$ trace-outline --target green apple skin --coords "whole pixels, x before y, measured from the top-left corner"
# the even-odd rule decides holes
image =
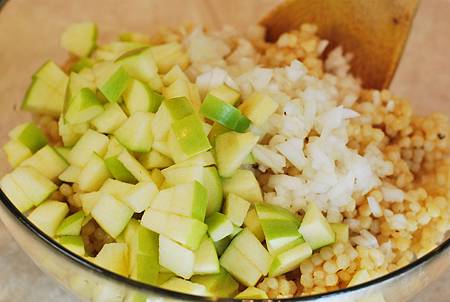
[[[268,299],[266,292],[258,288],[254,287],[248,287],[248,288],[241,292],[233,298],[238,299],[246,300],[249,299]]]
[[[332,228],[335,233],[336,238],[336,242],[340,242],[347,243],[349,240],[349,226],[348,224],[340,223],[330,223],[331,228]]]
[[[46,145],[47,145],[48,141],[44,133],[38,126],[33,123],[25,123],[17,126],[8,133],[9,137],[18,141],[24,145],[33,153],[34,153]]]
[[[275,277],[281,275],[298,268],[301,263],[312,255],[312,250],[308,243],[301,243],[275,256],[272,263],[270,267],[269,274],[270,277]]]
[[[107,168],[112,175],[116,180],[128,183],[133,183],[131,184],[137,183],[137,179],[127,170],[123,164],[119,161],[117,156],[113,156],[106,159],[105,160],[105,164]]]
[[[207,137],[204,132],[203,127],[199,119],[194,113],[177,121],[172,124],[172,129],[175,135],[177,141],[182,151],[189,157],[196,155],[211,149],[211,146]]]
[[[243,102],[239,107],[242,113],[246,116],[258,127],[263,125],[272,114],[276,111],[278,107],[278,103],[272,100],[272,99],[269,95],[256,92],[245,100]]]
[[[191,281],[200,284],[204,285],[207,289],[209,293],[216,297],[233,297],[238,291],[239,287],[239,283],[234,280],[229,273],[221,267],[219,273],[214,274],[202,275],[196,275],[191,278]]]
[[[263,241],[265,238],[263,230],[259,219],[256,210],[252,207],[248,212],[244,220],[244,226],[248,229],[256,236],[259,241]]]
[[[127,244],[123,243],[110,243],[103,246],[103,247],[94,259],[94,263],[98,265],[111,271],[124,276],[128,276],[129,271],[129,267],[128,250]]]
[[[258,216],[260,220],[280,220],[289,221],[294,223],[297,224],[297,228],[299,227],[301,222],[299,218],[294,214],[288,210],[279,206],[274,205],[266,203],[260,203],[255,205],[255,208],[257,212]]]
[[[132,80],[131,83],[123,95],[124,101],[127,111],[130,115],[137,112],[150,112],[154,113],[157,111],[163,100],[163,96],[151,90],[151,88],[145,83],[138,80]]]
[[[125,228],[134,213],[133,210],[115,198],[111,195],[106,194],[102,194],[100,199],[91,211],[91,215],[107,234],[116,239]]]
[[[248,201],[252,203],[258,203],[263,202],[262,194],[261,189],[257,181],[255,176],[252,171],[247,170],[239,169],[229,178],[223,178],[223,190],[225,194],[233,193]]]
[[[172,122],[175,121],[180,120],[186,117],[195,113],[191,103],[186,97],[175,97],[177,98],[172,98],[164,101],[164,103],[171,118]]]
[[[204,167],[203,170],[204,177],[203,178],[203,183],[208,193],[208,203],[206,211],[206,216],[208,216],[215,212],[219,212],[222,207],[223,199],[223,192],[222,181],[219,175],[216,167],[212,166],[210,167]]]
[[[91,120],[102,113],[104,110],[102,103],[98,100],[95,94],[91,89],[87,88],[82,88],[73,98],[70,102],[64,116],[67,122],[71,124],[77,124],[87,122]]]
[[[49,236],[54,237],[57,229],[69,211],[68,205],[66,203],[55,201],[47,201],[42,203],[29,214],[28,219],[34,224],[41,230]]]
[[[235,103],[239,100],[240,96],[239,92],[231,88],[225,84],[223,84],[219,86],[212,89],[209,93],[210,95],[214,96],[231,105],[235,105]]]
[[[217,122],[226,127],[232,130],[236,130],[236,126],[242,115],[238,109],[233,106],[214,96],[210,94],[208,94],[203,101],[199,112],[207,118],[213,121]]]
[[[123,67],[118,67],[109,77],[99,88],[100,92],[104,95],[109,102],[117,103],[122,95],[128,86],[129,82],[130,82],[131,78],[128,74]]]
[[[117,158],[123,165],[137,180],[141,182],[152,181],[150,174],[139,162],[139,161],[132,156],[127,150],[123,150],[118,156]]]
[[[336,237],[335,233],[328,222],[314,202],[310,202],[307,207],[305,215],[303,218],[299,231],[302,235],[304,239],[311,247],[314,250],[319,248],[333,243],[336,241]]]
[[[80,233],[83,221],[85,217],[85,215],[83,211],[79,211],[65,218],[59,226],[57,230],[56,231],[56,235],[59,236],[76,236],[80,235]]]

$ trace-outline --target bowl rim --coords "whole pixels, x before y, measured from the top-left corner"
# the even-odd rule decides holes
[[[3,205],[9,212],[15,218],[20,222],[21,226],[29,231],[43,243],[74,263],[89,271],[102,277],[104,276],[116,282],[133,288],[137,290],[185,300],[206,301],[242,301],[237,299],[229,298],[204,297],[176,292],[164,289],[160,287],[147,284],[118,274],[103,268],[68,250],[52,238],[47,235],[37,227],[22,213],[18,210],[0,188],[0,199]],[[447,239],[435,248],[423,256],[403,267],[394,271],[358,285],[343,289],[313,295],[288,298],[270,299],[272,301],[309,301],[326,298],[333,297],[371,287],[396,278],[413,270],[430,261],[450,248],[450,238]],[[266,301],[261,299],[254,299],[254,301]]]

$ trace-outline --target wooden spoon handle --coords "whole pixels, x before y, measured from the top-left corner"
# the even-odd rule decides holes
[[[343,46],[345,51],[353,53],[352,72],[363,80],[363,86],[380,89],[388,87],[391,81],[398,64],[409,33],[419,0],[286,0],[274,9],[260,21],[267,29],[266,38],[270,41],[274,41],[284,32],[298,28],[301,23],[313,23],[319,26],[319,35],[330,41],[329,49],[339,45]]]

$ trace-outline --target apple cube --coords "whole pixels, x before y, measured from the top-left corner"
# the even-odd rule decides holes
[[[123,150],[117,157],[117,158],[128,171],[133,175],[136,180],[141,181],[139,182],[151,181],[151,177],[149,173],[131,154],[125,150]]]
[[[221,213],[217,212],[212,214],[205,219],[205,222],[208,226],[208,232],[211,238],[216,242],[224,238],[233,233],[233,225],[226,215],[225,215]]]
[[[103,159],[94,153],[89,160],[82,169],[79,175],[78,182],[81,190],[88,192],[97,191],[107,179],[111,176]]]
[[[141,47],[136,49],[128,51],[115,61],[122,66],[130,76],[140,81],[147,83],[154,83],[155,79],[159,79],[157,67],[150,50],[146,47]]]
[[[220,265],[229,273],[236,279],[241,283],[247,286],[254,286],[258,281],[262,275],[261,271],[239,250],[234,246],[230,245],[223,254],[220,259]]]
[[[70,25],[63,33],[61,37],[61,46],[72,54],[73,54],[79,57],[87,57],[96,46],[97,30],[96,24],[92,22],[84,22],[82,23],[75,23]]]
[[[161,169],[162,168],[166,168],[173,165],[174,163],[171,158],[157,151],[153,149],[149,152],[143,154],[139,157],[139,161],[143,166],[145,168],[150,170],[151,169],[157,168]]]
[[[69,211],[68,205],[64,202],[52,201],[46,201],[41,204],[36,208],[28,215],[28,219],[47,235],[51,237],[54,237],[57,229]]]
[[[258,288],[254,287],[249,287],[247,288],[234,297],[236,299],[248,300],[259,299],[257,300],[264,299],[268,299],[267,293],[264,291]]]
[[[216,250],[213,241],[207,236],[205,236],[200,244],[199,248],[195,252],[195,260],[193,272],[200,275],[209,274],[219,273],[219,262]]]
[[[52,193],[56,191],[58,187],[51,181],[35,169],[36,168],[29,167],[18,167],[10,173],[13,180],[22,190],[28,198],[28,199],[32,201],[34,205],[38,205],[49,197]]]
[[[16,167],[22,162],[31,156],[32,156],[32,152],[25,145],[18,141],[14,139],[10,139],[4,146],[3,144],[3,151],[5,152],[8,162],[13,168]]]
[[[82,169],[80,167],[72,165],[71,165],[65,169],[58,177],[58,179],[64,182],[73,183],[78,182],[79,180],[79,176],[81,172]]]
[[[94,263],[108,270],[113,272],[124,276],[128,276],[129,270],[128,248],[125,243],[109,243],[105,244],[95,258]]]
[[[106,154],[108,143],[108,137],[93,130],[88,129],[78,141],[75,145],[70,152],[69,157],[69,163],[76,166],[83,167],[90,159],[92,154],[95,153],[101,157]]]
[[[203,184],[207,191],[208,195],[208,203],[206,211],[206,216],[208,216],[215,212],[219,212],[222,207],[223,195],[222,181],[219,175],[216,167],[213,166],[209,167],[203,167]]]
[[[261,189],[257,180],[255,176],[252,171],[247,170],[239,169],[229,178],[223,179],[223,190],[225,194],[233,193],[239,196],[244,199],[253,203],[258,203],[263,201]]]
[[[308,243],[301,243],[287,250],[280,253],[275,256],[272,263],[270,267],[269,274],[270,277],[275,277],[286,273],[298,268],[301,262],[312,256],[312,250]]]
[[[250,132],[245,133],[227,132],[216,137],[215,142],[215,147],[218,169],[220,176],[225,177],[230,177],[236,172],[256,144],[259,138]]]
[[[34,168],[38,171],[43,175],[50,179],[55,179],[69,166],[65,159],[60,156],[52,146],[46,145],[30,157],[22,162],[20,166],[29,166]]]
[[[149,112],[156,113],[163,100],[163,96],[151,90],[151,88],[146,84],[138,80],[132,80],[128,88],[125,92],[123,96],[125,105],[128,113],[132,115],[137,112]]]
[[[239,286],[238,282],[235,281],[224,269],[220,267],[220,272],[215,274],[201,275],[196,275],[191,278],[191,281],[200,284],[204,285],[207,289],[209,293],[210,293],[216,297],[233,297],[237,293]]]
[[[147,182],[142,182],[135,185],[131,190],[126,193],[122,195],[122,200],[132,209],[137,213],[140,213],[150,207],[152,201],[158,193],[158,189],[156,185],[151,181],[145,181]]]
[[[192,250],[196,250],[207,231],[207,225],[196,219],[180,216],[175,214],[167,213],[152,209],[149,209],[145,211],[140,223],[145,227],[155,232],[163,235],[175,241]]]
[[[299,231],[302,235],[304,239],[311,247],[314,250],[327,245],[334,243],[336,239],[335,234],[333,230],[328,222],[314,202],[309,202],[305,215],[303,218]]]
[[[177,65],[174,65],[162,78],[163,84],[167,86],[171,85],[173,83],[177,80],[183,80],[188,82],[189,80],[188,78],[181,68]]]
[[[204,171],[203,167],[199,166],[178,167],[175,165],[165,169],[160,172],[165,176],[165,181],[168,186],[173,186],[181,184],[189,183],[195,181],[199,181],[197,182],[203,183],[204,177]]]
[[[137,183],[137,179],[133,176],[129,170],[125,168],[125,167],[120,160],[119,162],[118,156],[115,156],[105,159],[105,164],[108,170],[115,179],[122,182],[131,183]]]
[[[99,190],[99,192],[109,194],[120,200],[121,200],[123,196],[127,194],[134,189],[134,186],[131,184],[110,178],[105,181]]]
[[[48,141],[43,131],[37,126],[33,123],[24,123],[17,126],[11,130],[8,134],[9,138],[16,140],[25,146],[33,153],[37,151],[48,143]]]
[[[150,49],[150,50],[156,63],[158,67],[158,71],[163,74],[169,71],[173,66],[178,65],[183,69],[187,67],[189,63],[189,57],[183,51],[182,45],[178,43],[174,42],[153,46]]]
[[[58,238],[58,243],[60,244],[64,247],[76,254],[80,256],[84,256],[85,254],[85,249],[83,240],[81,236],[63,236]]]
[[[141,152],[146,152],[150,151],[153,141],[153,136],[151,131],[153,116],[153,114],[148,112],[136,112],[128,118],[121,126],[121,127],[114,132],[114,135],[118,141],[130,151]]]
[[[57,230],[56,231],[56,235],[59,236],[76,236],[80,235],[82,224],[85,218],[85,215],[82,210],[77,212],[65,218],[59,226]]]
[[[349,225],[344,223],[331,223],[330,225],[332,229],[335,233],[336,238],[336,242],[340,242],[347,243],[349,240]]]
[[[4,193],[17,209],[21,212],[25,212],[32,208],[34,204],[32,200],[28,197],[22,189],[14,180],[11,174],[5,174],[0,181],[0,185],[1,189]]]
[[[224,214],[230,219],[233,224],[237,226],[241,226],[244,221],[251,204],[244,199],[230,192],[227,197],[225,202],[224,209]]]
[[[133,210],[132,210],[127,206],[119,201],[111,195],[106,194],[102,194],[99,200],[92,210],[91,215],[102,228],[102,229],[112,237],[116,239],[124,229],[131,218],[133,214]]]
[[[76,124],[90,121],[91,120],[102,113],[104,110],[102,103],[98,100],[95,94],[91,89],[87,88],[82,88],[70,101],[64,116],[67,122],[71,124]]]
[[[255,92],[240,105],[239,108],[244,115],[246,116],[258,127],[262,126],[272,114],[276,111],[278,107],[278,103],[272,100],[272,99],[269,95]]]
[[[264,234],[261,224],[256,211],[254,208],[253,208],[248,211],[243,223],[246,228],[252,232],[259,241],[263,241],[265,237]]]
[[[98,132],[103,133],[111,134],[121,126],[127,119],[127,115],[123,111],[120,106],[116,103],[108,103],[104,105],[104,111],[90,121],[92,125]]]
[[[98,89],[109,102],[115,103],[119,101],[122,95],[127,88],[131,79],[129,75],[121,65],[110,62],[104,62],[106,63],[101,63],[94,66],[94,71],[96,75],[98,85]]]
[[[182,277],[188,279],[193,275],[195,262],[195,253],[191,250],[182,246],[163,235],[159,235],[159,264],[177,275]]]
[[[200,284],[193,283],[193,282],[178,278],[173,277],[161,285],[161,288],[167,289],[172,291],[184,293],[197,296],[208,296],[211,294],[207,291],[206,287]]]
[[[174,187],[163,190],[156,195],[151,204],[151,208],[157,210],[177,214],[182,216],[191,217],[198,220],[203,221],[205,217],[207,202],[207,191],[199,182],[195,181],[190,183],[178,185]]]

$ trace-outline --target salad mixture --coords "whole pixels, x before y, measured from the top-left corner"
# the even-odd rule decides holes
[[[342,289],[371,280],[408,264],[436,247],[449,229],[450,213],[450,127],[446,116],[436,113],[425,117],[415,115],[409,103],[385,90],[363,89],[359,80],[350,73],[350,56],[341,48],[327,49],[327,42],[316,35],[317,27],[306,23],[298,29],[281,35],[274,44],[264,41],[264,28],[256,26],[241,34],[229,27],[213,32],[189,25],[176,29],[163,29],[151,37],[140,33],[124,33],[113,43],[97,45],[97,25],[87,22],[70,25],[62,35],[61,44],[72,56],[63,66],[49,60],[35,72],[21,108],[33,113],[34,121],[19,125],[9,132],[9,139],[3,148],[13,169],[1,179],[1,188],[15,206],[46,234],[71,251],[106,269],[141,282],[195,295],[244,298],[278,298],[309,295]]]

